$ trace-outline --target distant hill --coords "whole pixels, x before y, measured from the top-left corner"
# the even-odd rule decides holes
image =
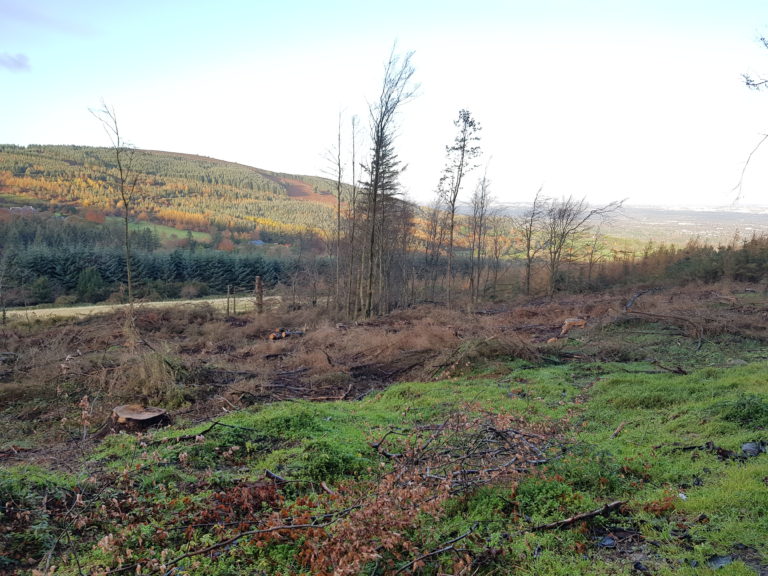
[[[148,150],[135,150],[133,167],[139,176],[139,189],[133,212],[138,219],[162,223],[184,229],[205,231],[213,227],[225,228],[248,237],[269,236],[275,238],[320,228],[332,221],[335,183],[323,178],[284,174],[201,156]],[[123,213],[118,198],[111,186],[116,167],[113,151],[109,148],[79,146],[37,145],[24,146],[0,145],[0,206],[23,205],[48,206],[60,211],[88,210],[114,215]]]
[[[241,240],[284,241],[304,232],[334,228],[335,182],[321,177],[285,174],[202,156],[151,150],[135,150],[134,167],[139,174],[140,192],[134,208],[135,218],[186,230],[205,232],[227,229]],[[61,212],[93,213],[114,216],[123,214],[118,198],[111,186],[115,169],[113,150],[109,148],[65,145],[0,145],[0,208],[29,205]],[[609,243],[634,251],[641,250],[648,242],[680,245],[694,239],[716,245],[729,243],[736,234],[747,239],[753,234],[768,234],[768,213],[743,207],[702,210],[691,209],[626,206],[600,229],[609,239]],[[527,206],[522,203],[505,206],[505,213],[512,215],[522,212]]]

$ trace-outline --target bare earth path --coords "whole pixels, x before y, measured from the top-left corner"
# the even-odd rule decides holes
[[[127,308],[128,304],[102,304],[98,305],[60,307],[56,308],[19,308],[7,310],[6,315],[9,320],[26,320],[31,321],[53,317],[87,316],[108,313]],[[203,304],[209,304],[220,310],[226,310],[228,297],[213,297],[204,299],[160,301],[152,302],[138,302],[136,306],[142,308],[157,308],[181,306],[193,306]],[[240,297],[236,299],[229,298],[230,309],[233,313],[253,310],[255,305],[255,299],[251,297]],[[280,296],[264,297],[265,308],[269,308],[277,305],[282,300]]]

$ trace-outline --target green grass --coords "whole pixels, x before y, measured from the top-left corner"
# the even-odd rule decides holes
[[[629,499],[639,518],[644,520],[651,536],[665,536],[673,525],[683,525],[690,533],[689,548],[676,541],[665,546],[666,560],[661,573],[673,572],[671,561],[693,559],[704,565],[707,556],[728,554],[744,545],[766,554],[765,536],[768,532],[768,491],[764,488],[768,474],[768,455],[745,459],[721,459],[714,451],[702,449],[708,442],[739,455],[741,445],[748,441],[766,440],[768,436],[764,426],[752,426],[753,422],[762,422],[766,398],[765,383],[768,366],[761,364],[718,369],[706,368],[685,376],[614,375],[603,379],[593,387],[591,400],[584,414],[584,427],[577,440],[594,449],[612,454],[613,458],[648,478],[639,490],[636,485],[623,486],[614,496]],[[667,498],[670,507],[668,520],[660,522],[642,511]],[[741,573],[735,564],[722,573]],[[621,425],[621,432],[613,439],[610,433]]]

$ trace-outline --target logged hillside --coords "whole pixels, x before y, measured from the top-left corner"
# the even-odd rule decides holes
[[[212,227],[225,228],[249,237],[276,240],[308,230],[316,230],[333,218],[329,205],[334,198],[330,181],[320,178],[280,174],[243,165],[204,157],[156,151],[134,150],[132,169],[138,176],[138,189],[133,212],[139,219],[155,221],[185,229],[207,231]],[[112,186],[116,167],[113,149],[81,146],[30,146],[0,145],[0,200],[51,207],[59,210],[88,209],[109,215],[122,213],[118,197]]]
[[[137,340],[127,340],[123,312],[39,321],[20,313],[0,330],[0,573],[69,576],[88,574],[362,576],[436,575],[477,576],[634,576],[763,575],[768,573],[768,452],[768,362],[768,300],[750,284],[722,284],[647,292],[631,288],[583,296],[516,301],[475,313],[422,305],[367,321],[339,325],[319,308],[297,310],[275,299],[263,315],[241,310],[227,315],[211,306],[136,307]],[[111,418],[113,408],[137,404],[167,411],[173,424],[150,430]],[[585,321],[564,333],[565,318]],[[272,338],[275,326],[283,326],[288,337]]]

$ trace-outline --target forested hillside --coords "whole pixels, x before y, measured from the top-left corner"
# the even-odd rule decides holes
[[[138,178],[127,218],[117,187],[115,149],[74,146],[0,146],[0,308],[55,303],[126,301],[129,285],[141,299],[185,298],[237,290],[252,291],[257,275],[268,289],[281,285],[293,301],[332,302],[339,317],[352,318],[380,313],[426,301],[478,305],[506,300],[518,294],[534,295],[601,290],[626,283],[656,285],[728,279],[758,283],[768,277],[768,242],[759,216],[730,216],[735,226],[728,228],[691,212],[613,214],[619,203],[592,208],[584,200],[537,197],[535,203],[510,213],[493,202],[487,185],[479,186],[464,211],[440,201],[422,208],[403,200],[387,175],[378,194],[364,172],[354,187],[340,184],[341,202],[337,195],[337,183],[323,178],[286,175],[203,157],[132,149],[131,173]],[[700,230],[717,232],[718,236],[700,236]],[[132,266],[133,281],[128,281],[128,261]],[[741,225],[748,234],[737,235]]]
[[[135,150],[132,169],[138,177],[137,194],[132,210],[138,219],[155,221],[186,229],[207,231],[212,228],[227,229],[244,237],[278,241],[309,230],[316,230],[332,219],[331,209],[320,202],[297,202],[296,198],[321,200],[332,197],[332,183],[321,178],[286,175],[210,158],[155,151]],[[42,205],[65,212],[76,207],[87,208],[110,215],[122,214],[119,198],[110,185],[116,168],[113,149],[81,146],[34,145],[30,146],[0,145],[0,199],[13,199],[17,202]]]
[[[48,212],[4,213],[0,211],[0,306],[15,306],[46,303],[70,304],[76,302],[123,301],[126,284],[126,259],[121,228],[117,221],[93,222],[77,216],[62,217]],[[293,262],[284,258],[268,257],[255,248],[237,251],[216,250],[196,242],[193,237],[181,239],[176,248],[162,248],[160,240],[152,227],[139,227],[131,232],[132,260],[135,287],[138,297],[156,299],[202,296],[212,292],[223,293],[230,289],[252,290],[255,276],[260,276],[267,287],[288,282]]]

